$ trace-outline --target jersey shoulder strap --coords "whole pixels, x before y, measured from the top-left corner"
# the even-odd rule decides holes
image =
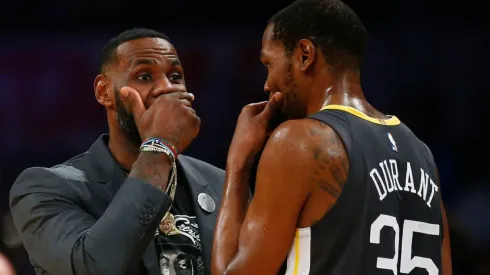
[[[350,127],[346,113],[340,110],[328,109],[324,109],[308,117],[322,122],[326,124],[332,128],[340,137],[344,143],[345,149],[349,155],[350,155],[353,144]]]

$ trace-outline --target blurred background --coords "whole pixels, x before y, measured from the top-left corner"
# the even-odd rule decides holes
[[[16,234],[9,214],[8,193],[11,185],[22,170],[32,166],[52,166],[86,150],[107,128],[104,108],[96,102],[93,91],[93,81],[98,71],[99,51],[106,41],[128,28],[137,27],[153,28],[169,35],[182,60],[189,90],[196,95],[195,107],[202,120],[201,134],[185,153],[224,168],[227,151],[241,107],[248,103],[264,99],[263,85],[267,73],[259,61],[262,31],[268,18],[291,1],[219,1],[81,0],[62,0],[32,1],[3,1],[0,11],[1,44],[0,49],[0,183],[1,252],[7,256],[21,275],[34,275],[20,240]],[[487,143],[489,125],[484,117],[489,118],[489,89],[487,84],[490,41],[488,3],[448,0],[346,0],[364,22],[370,34],[368,53],[362,72],[362,80],[368,100],[382,112],[396,115],[416,133],[433,151],[441,174],[442,188],[451,228],[454,274],[490,274],[490,218],[489,149]]]

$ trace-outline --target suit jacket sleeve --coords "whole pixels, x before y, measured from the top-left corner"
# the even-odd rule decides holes
[[[63,176],[54,168],[30,168],[22,172],[13,185],[10,194],[10,205],[15,224],[22,237],[25,247],[33,261],[51,275],[110,274],[125,274],[138,268],[143,253],[150,243],[159,222],[171,204],[171,200],[166,193],[144,182],[131,178],[127,178],[102,216],[97,219],[85,211],[80,203],[80,194],[71,185],[80,183],[72,178]]]

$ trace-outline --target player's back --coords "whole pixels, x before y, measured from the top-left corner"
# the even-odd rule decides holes
[[[436,167],[430,151],[410,130],[395,117],[384,121],[371,118],[352,108],[338,105],[330,105],[311,117],[322,121],[334,129],[342,139],[349,158],[349,175],[342,193],[334,206],[323,218],[309,228],[298,229],[288,260],[287,274],[327,274],[331,275],[384,274],[436,275],[441,274],[442,219],[440,206],[441,200],[438,186],[436,184]]]

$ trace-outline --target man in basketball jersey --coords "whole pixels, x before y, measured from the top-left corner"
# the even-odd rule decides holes
[[[269,101],[247,105],[240,115],[229,151],[227,162],[225,188],[214,239],[212,269],[213,275],[257,274],[368,275],[415,274],[434,275],[451,273],[448,227],[442,202],[437,170],[431,151],[397,117],[383,115],[367,102],[360,85],[360,70],[366,46],[367,32],[356,14],[340,0],[298,0],[272,17],[263,35],[261,60],[268,70],[268,75],[264,88],[270,97]],[[272,119],[277,112],[288,119],[278,126],[269,137],[261,156],[256,177],[254,196],[250,198],[249,186],[250,170],[255,156],[265,142]]]

